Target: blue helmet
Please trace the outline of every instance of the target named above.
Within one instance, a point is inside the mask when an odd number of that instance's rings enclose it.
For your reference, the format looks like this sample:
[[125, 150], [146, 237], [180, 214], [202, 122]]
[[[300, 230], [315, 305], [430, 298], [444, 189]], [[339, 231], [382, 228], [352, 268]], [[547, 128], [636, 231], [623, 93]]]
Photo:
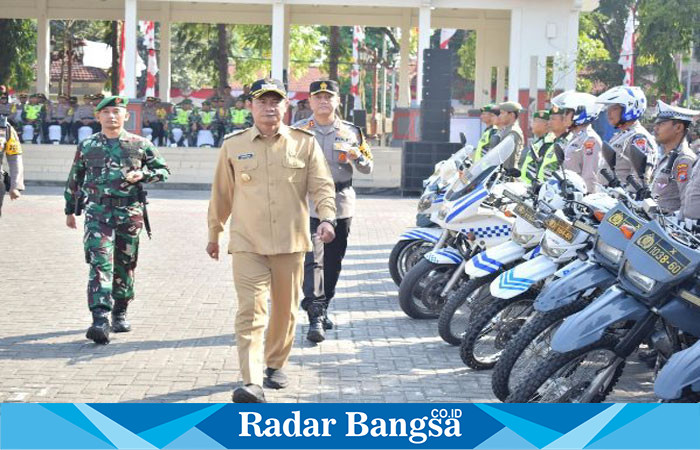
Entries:
[[608, 90], [599, 96], [597, 100], [598, 104], [609, 105], [616, 104], [621, 106], [622, 110], [620, 122], [623, 123], [637, 120], [641, 118], [645, 112], [647, 107], [647, 99], [642, 89], [636, 86], [618, 86]]

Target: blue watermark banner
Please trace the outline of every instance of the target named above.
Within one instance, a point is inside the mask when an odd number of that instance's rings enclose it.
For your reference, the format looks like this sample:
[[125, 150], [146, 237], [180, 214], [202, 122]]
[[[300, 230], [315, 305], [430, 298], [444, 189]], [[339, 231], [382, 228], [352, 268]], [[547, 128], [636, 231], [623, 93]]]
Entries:
[[502, 449], [700, 449], [700, 405], [694, 404], [275, 404], [253, 405], [219, 404], [1, 404], [0, 409], [0, 449], [344, 449], [355, 448]]

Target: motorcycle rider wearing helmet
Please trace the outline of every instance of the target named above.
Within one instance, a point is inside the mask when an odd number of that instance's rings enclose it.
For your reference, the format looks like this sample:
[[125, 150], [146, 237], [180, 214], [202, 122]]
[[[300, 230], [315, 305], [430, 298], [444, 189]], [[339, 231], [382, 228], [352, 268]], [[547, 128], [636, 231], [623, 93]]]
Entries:
[[657, 142], [665, 152], [655, 170], [652, 192], [660, 209], [665, 213], [672, 213], [680, 210], [682, 216], [691, 219], [700, 219], [700, 171], [695, 163], [697, 158], [689, 147], [686, 137], [688, 130], [693, 119], [699, 112], [669, 105], [660, 100], [657, 105], [658, 111], [655, 119], [654, 130]]
[[546, 110], [541, 110], [534, 113], [531, 124], [531, 128], [533, 136], [533, 140], [524, 154], [523, 164], [521, 166], [521, 180], [527, 184], [531, 184], [534, 180], [544, 181], [546, 178], [545, 169], [546, 164], [545, 157], [549, 152], [556, 162], [556, 156], [549, 150], [557, 136], [549, 130], [549, 121], [550, 113]]
[[499, 114], [498, 106], [494, 104], [487, 104], [482, 107], [481, 110], [480, 118], [482, 122], [486, 126], [479, 140], [473, 155], [473, 162], [477, 162], [487, 152], [490, 147], [490, 142], [493, 136], [497, 133], [498, 129], [496, 125], [496, 120]]
[[571, 91], [567, 91], [552, 99], [553, 105], [564, 110], [564, 120], [572, 136], [563, 150], [563, 160], [562, 165], [564, 169], [571, 170], [580, 175], [586, 182], [589, 194], [597, 192], [599, 182], [599, 170], [601, 155], [602, 141], [599, 135], [593, 130], [591, 123], [598, 117], [601, 108], [596, 103], [596, 97], [590, 94]]
[[635, 86], [617, 86], [607, 91], [599, 96], [597, 103], [607, 106], [607, 120], [617, 130], [610, 140], [609, 147], [604, 145], [602, 154], [605, 162], [613, 171], [620, 182], [627, 185], [627, 190], [631, 192], [635, 189], [627, 181], [629, 174], [640, 185], [648, 187], [651, 183], [658, 152], [656, 145], [650, 133], [638, 122], [646, 110], [647, 100], [642, 90]]
[[499, 113], [498, 118], [496, 123], [499, 129], [493, 136], [488, 147], [493, 148], [508, 136], [512, 136], [514, 140], [515, 149], [509, 158], [503, 164], [503, 169], [519, 168], [521, 154], [523, 149], [524, 138], [523, 133], [518, 122], [519, 113], [523, 110], [522, 106], [516, 102], [511, 101], [498, 104]]

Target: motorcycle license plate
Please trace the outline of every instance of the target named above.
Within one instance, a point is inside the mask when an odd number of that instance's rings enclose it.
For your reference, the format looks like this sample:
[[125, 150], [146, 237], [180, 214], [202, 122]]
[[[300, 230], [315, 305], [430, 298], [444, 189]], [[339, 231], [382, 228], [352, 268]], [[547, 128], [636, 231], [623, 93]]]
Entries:
[[635, 230], [639, 230], [641, 228], [641, 224], [637, 220], [621, 211], [618, 211], [610, 216], [607, 220], [610, 224], [618, 228], [624, 225], [632, 226]]
[[516, 207], [513, 209], [514, 214], [515, 214], [534, 226], [537, 226], [537, 221], [536, 214], [534, 210], [528, 206], [522, 203], [518, 203]]
[[648, 231], [634, 241], [635, 245], [641, 249], [655, 260], [661, 266], [673, 275], [677, 275], [690, 264], [690, 260], [671, 244], [653, 231]]
[[553, 232], [560, 237], [568, 242], [573, 242], [575, 235], [575, 230], [573, 226], [567, 222], [555, 216], [551, 216], [546, 219], [545, 225], [547, 229]]

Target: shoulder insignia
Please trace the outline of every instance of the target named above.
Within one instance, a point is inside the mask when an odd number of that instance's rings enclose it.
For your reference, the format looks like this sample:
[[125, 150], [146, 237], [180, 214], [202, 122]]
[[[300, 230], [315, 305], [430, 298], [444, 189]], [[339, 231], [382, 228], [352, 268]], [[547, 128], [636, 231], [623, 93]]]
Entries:
[[638, 149], [645, 153], [646, 153], [649, 143], [647, 137], [643, 135], [639, 134], [638, 134], [634, 136], [633, 135], [632, 141], [633, 145]]
[[224, 136], [223, 140], [226, 140], [232, 137], [243, 134], [244, 133], [250, 129], [251, 128], [244, 128], [246, 129], [242, 129], [234, 131]]
[[292, 126], [288, 127], [293, 130], [299, 131], [305, 134], [316, 137], [315, 136], [315, 134], [311, 131], [308, 129], [300, 127]]

